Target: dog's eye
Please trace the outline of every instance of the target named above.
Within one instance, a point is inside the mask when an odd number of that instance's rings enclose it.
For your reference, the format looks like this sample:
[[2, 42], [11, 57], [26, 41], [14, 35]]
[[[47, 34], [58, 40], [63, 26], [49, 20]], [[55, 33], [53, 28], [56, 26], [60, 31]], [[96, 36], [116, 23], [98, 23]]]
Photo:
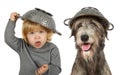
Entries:
[[97, 27], [98, 27], [96, 23], [94, 23], [91, 19], [90, 23], [92, 26]]
[[78, 24], [77, 28], [78, 28], [82, 27], [82, 23]]
[[94, 24], [90, 24], [91, 26], [96, 27], [98, 26]]

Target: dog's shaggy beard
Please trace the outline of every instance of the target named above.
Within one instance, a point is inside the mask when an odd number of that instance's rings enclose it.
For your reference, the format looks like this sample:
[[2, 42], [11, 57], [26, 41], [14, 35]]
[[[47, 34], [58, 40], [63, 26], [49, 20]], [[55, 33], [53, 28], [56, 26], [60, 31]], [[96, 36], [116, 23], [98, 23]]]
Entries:
[[95, 57], [101, 52], [99, 51], [103, 51], [104, 45], [104, 44], [100, 39], [97, 44], [97, 41], [95, 44], [95, 42], [90, 45], [90, 49], [86, 51], [82, 50], [81, 46], [83, 45], [81, 45], [76, 43], [76, 47], [80, 54], [82, 58], [85, 58], [83, 59], [87, 62], [92, 62], [93, 61], [94, 63], [94, 57]]
[[104, 48], [104, 44], [98, 43], [101, 45], [97, 46], [95, 45], [97, 44], [92, 45], [91, 49], [87, 52], [85, 52], [81, 50], [81, 47], [78, 47], [80, 46], [76, 44], [76, 47], [78, 50], [77, 54], [78, 52], [77, 57], [75, 63], [79, 64], [80, 65], [76, 67], [80, 67], [79, 66], [83, 67], [84, 70], [87, 71], [85, 75], [96, 75], [96, 74], [100, 75], [98, 74], [102, 75], [99, 73], [102, 68], [102, 67], [105, 63], [104, 53], [103, 53], [102, 49]]

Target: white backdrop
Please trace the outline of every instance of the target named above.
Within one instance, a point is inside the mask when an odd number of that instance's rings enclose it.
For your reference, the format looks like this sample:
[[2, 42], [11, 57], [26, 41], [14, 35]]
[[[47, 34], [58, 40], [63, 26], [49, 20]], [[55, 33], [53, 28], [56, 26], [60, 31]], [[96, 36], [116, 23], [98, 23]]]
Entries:
[[[119, 42], [120, 42], [120, 25], [119, 21], [120, 13], [120, 3], [118, 2], [119, 0], [78, 0], [0, 0], [0, 34], [1, 32], [0, 39], [0, 75], [18, 75], [20, 66], [20, 62], [18, 54], [5, 44], [4, 39], [4, 34], [5, 28], [9, 18], [10, 14], [10, 13], [15, 11], [21, 14], [22, 15], [27, 11], [35, 8], [36, 7], [43, 9], [53, 14], [54, 15], [53, 17], [55, 20], [57, 26], [57, 30], [59, 30], [62, 34], [62, 36], [60, 36], [56, 34], [53, 37], [52, 43], [53, 41], [58, 47], [60, 51], [61, 58], [62, 72], [61, 71], [60, 75], [70, 75], [71, 69], [74, 62], [74, 60], [76, 56], [76, 51], [75, 47], [74, 38], [73, 37], [69, 38], [70, 34], [70, 29], [62, 23], [64, 19], [73, 17], [81, 8], [89, 6], [95, 7], [99, 9], [102, 13], [110, 22], [114, 24], [115, 27], [113, 31], [109, 31], [108, 34], [108, 36], [109, 40], [106, 40], [106, 43], [104, 51], [105, 53], [106, 59], [108, 63], [113, 75], [120, 75], [120, 53], [119, 55], [120, 46]], [[16, 30], [16, 36], [21, 37], [21, 28], [22, 22], [20, 19], [17, 21]]]

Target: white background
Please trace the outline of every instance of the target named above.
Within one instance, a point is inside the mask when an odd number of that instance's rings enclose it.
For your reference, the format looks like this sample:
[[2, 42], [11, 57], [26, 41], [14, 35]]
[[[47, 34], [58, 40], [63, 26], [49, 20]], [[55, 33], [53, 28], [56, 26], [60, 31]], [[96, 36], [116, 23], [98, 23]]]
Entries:
[[[63, 24], [63, 21], [64, 19], [73, 17], [81, 8], [89, 6], [95, 7], [99, 9], [102, 13], [110, 22], [114, 24], [115, 27], [113, 31], [109, 31], [108, 34], [108, 36], [109, 40], [106, 40], [104, 51], [105, 53], [106, 59], [108, 63], [113, 75], [120, 75], [120, 52], [119, 54], [120, 46], [120, 5], [119, 0], [0, 0], [0, 75], [18, 75], [20, 66], [20, 62], [18, 54], [5, 44], [4, 39], [4, 34], [5, 28], [9, 18], [10, 14], [10, 13], [15, 11], [19, 13], [22, 15], [27, 11], [35, 8], [36, 7], [43, 9], [53, 14], [54, 15], [53, 18], [55, 19], [57, 30], [61, 32], [62, 34], [62, 36], [60, 36], [56, 34], [53, 37], [52, 43], [53, 41], [58, 47], [60, 51], [61, 58], [62, 72], [61, 71], [60, 75], [70, 75], [71, 69], [74, 62], [74, 60], [76, 56], [76, 52], [74, 39], [73, 37], [69, 38], [71, 32], [69, 28]], [[21, 37], [21, 30], [22, 22], [20, 19], [17, 21], [16, 30], [16, 36]]]

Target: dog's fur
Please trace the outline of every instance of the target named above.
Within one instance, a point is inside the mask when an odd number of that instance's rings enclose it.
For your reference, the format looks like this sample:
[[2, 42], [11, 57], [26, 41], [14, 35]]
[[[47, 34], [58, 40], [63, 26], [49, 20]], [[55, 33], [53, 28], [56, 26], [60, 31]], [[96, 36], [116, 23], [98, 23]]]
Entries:
[[87, 17], [83, 17], [85, 18], [79, 18], [74, 21], [72, 26], [71, 27], [71, 36], [74, 36], [77, 50], [77, 55], [73, 66], [72, 69], [71, 75], [112, 75], [110, 71], [109, 67], [106, 61], [103, 50], [104, 48], [105, 38], [107, 38], [107, 29], [103, 26], [101, 22], [95, 18]]

